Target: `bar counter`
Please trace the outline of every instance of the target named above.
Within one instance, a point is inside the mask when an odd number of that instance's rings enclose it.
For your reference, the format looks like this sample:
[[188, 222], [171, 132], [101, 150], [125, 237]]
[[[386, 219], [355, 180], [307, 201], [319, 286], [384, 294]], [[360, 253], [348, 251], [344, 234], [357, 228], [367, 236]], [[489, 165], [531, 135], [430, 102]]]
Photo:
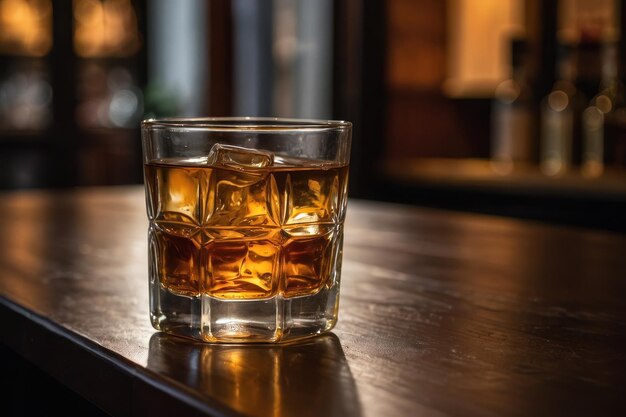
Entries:
[[110, 415], [314, 416], [626, 416], [626, 235], [373, 202], [350, 200], [346, 225], [339, 323], [331, 334], [287, 345], [210, 345], [172, 337], [152, 330], [148, 320], [147, 227], [142, 186], [51, 191], [6, 192], [0, 195], [0, 318], [2, 326], [1, 343]]

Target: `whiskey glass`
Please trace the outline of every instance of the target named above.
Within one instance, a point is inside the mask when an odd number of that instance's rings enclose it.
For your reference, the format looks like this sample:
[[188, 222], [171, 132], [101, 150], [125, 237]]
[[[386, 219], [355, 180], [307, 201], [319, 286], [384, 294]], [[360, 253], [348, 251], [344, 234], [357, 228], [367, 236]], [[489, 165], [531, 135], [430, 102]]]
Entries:
[[153, 327], [165, 332], [210, 342], [240, 343], [289, 341], [322, 333], [332, 329], [337, 321], [344, 221], [346, 211], [351, 129], [350, 122], [267, 118], [177, 118], [142, 121], [142, 140], [147, 212], [148, 218], [150, 316]]

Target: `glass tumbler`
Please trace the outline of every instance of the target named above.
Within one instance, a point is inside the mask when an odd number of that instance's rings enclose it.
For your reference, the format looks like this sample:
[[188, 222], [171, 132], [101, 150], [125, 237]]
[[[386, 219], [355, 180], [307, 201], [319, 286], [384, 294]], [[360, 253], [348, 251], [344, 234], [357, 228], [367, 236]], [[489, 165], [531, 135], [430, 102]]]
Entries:
[[147, 211], [148, 218], [150, 310], [151, 324], [158, 330], [205, 341], [234, 343], [288, 341], [321, 333], [332, 329], [337, 321], [344, 221], [346, 210], [351, 128], [350, 122], [261, 118], [195, 118], [150, 120], [142, 121], [142, 139]]

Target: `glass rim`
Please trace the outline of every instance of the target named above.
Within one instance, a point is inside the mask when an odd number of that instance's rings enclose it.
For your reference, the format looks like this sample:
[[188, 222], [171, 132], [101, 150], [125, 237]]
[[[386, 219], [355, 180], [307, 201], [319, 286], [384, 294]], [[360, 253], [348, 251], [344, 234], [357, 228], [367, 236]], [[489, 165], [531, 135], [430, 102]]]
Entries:
[[142, 129], [178, 128], [203, 130], [210, 131], [251, 131], [255, 132], [270, 131], [274, 131], [331, 130], [344, 130], [352, 128], [352, 123], [344, 120], [302, 119], [294, 118], [265, 117], [169, 117], [165, 118], [152, 118], [146, 119], [141, 122]]

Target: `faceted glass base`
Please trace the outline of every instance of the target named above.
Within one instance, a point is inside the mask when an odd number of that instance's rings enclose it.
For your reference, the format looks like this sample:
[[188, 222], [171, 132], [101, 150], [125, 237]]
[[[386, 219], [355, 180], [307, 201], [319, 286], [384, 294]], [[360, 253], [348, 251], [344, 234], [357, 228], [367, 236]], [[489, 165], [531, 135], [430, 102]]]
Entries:
[[172, 293], [159, 284], [159, 279], [151, 279], [150, 290], [151, 322], [154, 328], [168, 333], [215, 343], [272, 343], [290, 341], [326, 332], [333, 328], [337, 319], [339, 292], [338, 280], [334, 279], [315, 294], [285, 299], [281, 294], [267, 299], [245, 300], [230, 300], [211, 297], [206, 295], [196, 296], [188, 296]]

